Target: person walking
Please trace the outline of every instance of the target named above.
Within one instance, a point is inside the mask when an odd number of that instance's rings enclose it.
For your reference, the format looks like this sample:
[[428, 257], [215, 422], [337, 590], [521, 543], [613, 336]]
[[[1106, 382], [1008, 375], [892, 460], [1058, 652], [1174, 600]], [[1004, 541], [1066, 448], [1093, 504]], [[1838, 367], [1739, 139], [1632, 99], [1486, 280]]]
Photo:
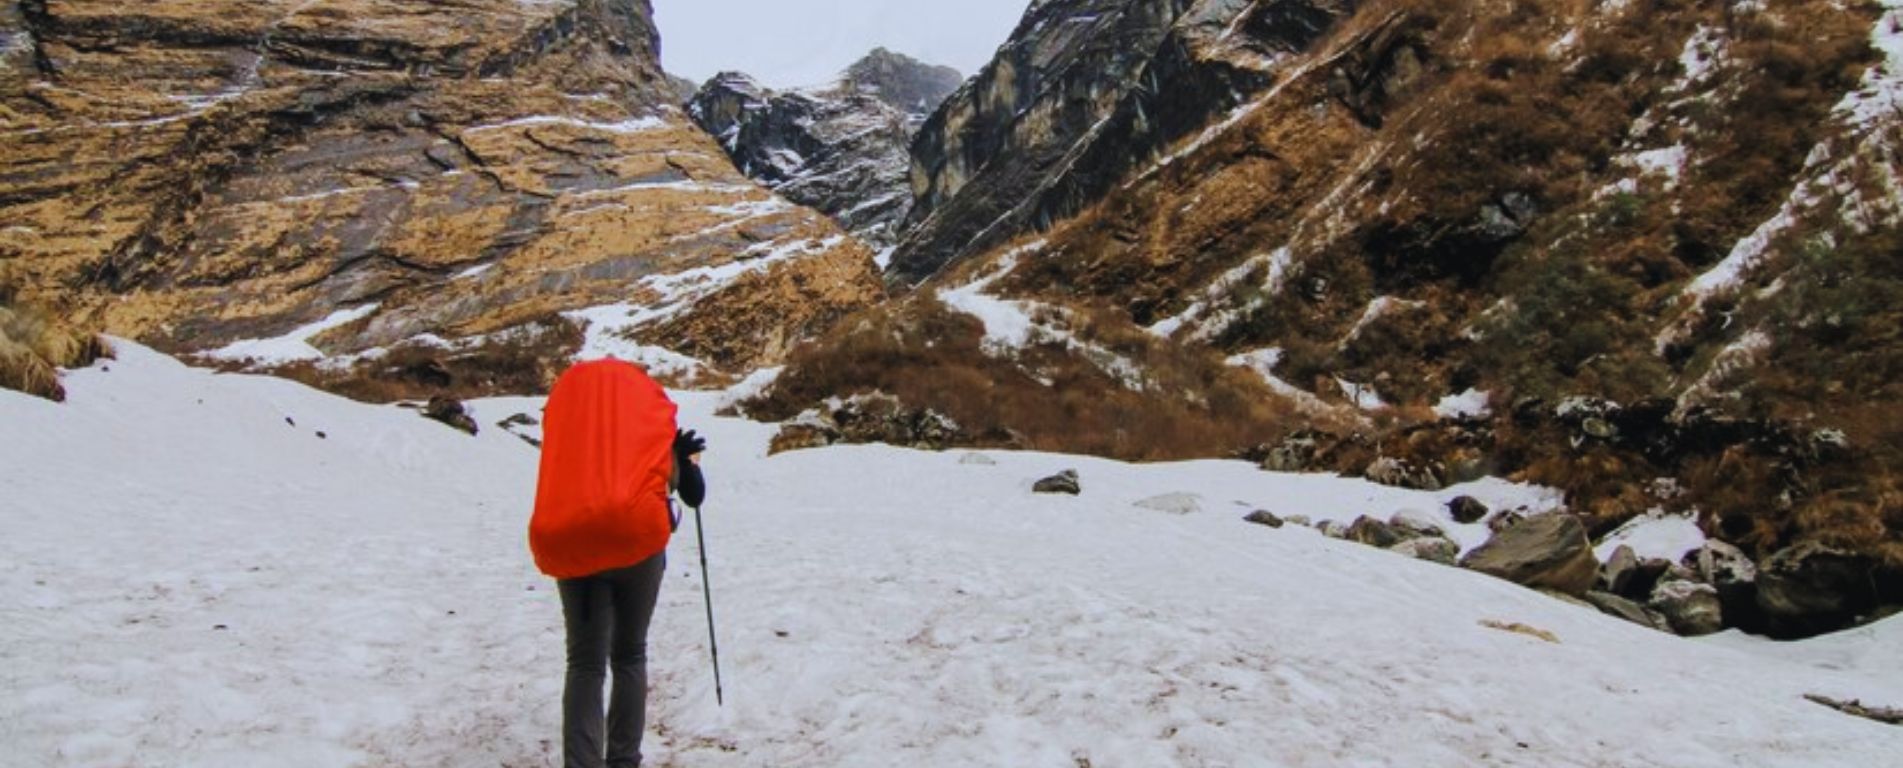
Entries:
[[[566, 628], [566, 675], [563, 699], [563, 751], [565, 768], [629, 768], [640, 765], [647, 690], [647, 635], [666, 565], [666, 547], [679, 519], [669, 497], [673, 490], [687, 506], [698, 508], [705, 499], [705, 481], [698, 464], [707, 443], [692, 431], [681, 432], [676, 424], [677, 407], [656, 382], [631, 363], [611, 359], [578, 363], [559, 378], [545, 410], [543, 447], [529, 541], [538, 569], [557, 580]], [[611, 670], [613, 678], [604, 719], [603, 690]]]

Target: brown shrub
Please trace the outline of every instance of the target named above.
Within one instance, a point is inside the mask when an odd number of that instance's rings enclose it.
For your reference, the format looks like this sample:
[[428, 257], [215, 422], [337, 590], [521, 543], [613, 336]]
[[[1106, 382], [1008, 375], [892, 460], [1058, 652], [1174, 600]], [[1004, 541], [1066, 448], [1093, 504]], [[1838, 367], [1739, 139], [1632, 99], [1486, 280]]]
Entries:
[[300, 362], [271, 369], [270, 373], [298, 381], [357, 401], [386, 403], [407, 400], [426, 400], [439, 394], [459, 399], [512, 395], [544, 395], [578, 353], [585, 337], [574, 323], [556, 314], [537, 321], [487, 338], [468, 348], [448, 349], [424, 345], [399, 346], [383, 356], [340, 369], [314, 362]]

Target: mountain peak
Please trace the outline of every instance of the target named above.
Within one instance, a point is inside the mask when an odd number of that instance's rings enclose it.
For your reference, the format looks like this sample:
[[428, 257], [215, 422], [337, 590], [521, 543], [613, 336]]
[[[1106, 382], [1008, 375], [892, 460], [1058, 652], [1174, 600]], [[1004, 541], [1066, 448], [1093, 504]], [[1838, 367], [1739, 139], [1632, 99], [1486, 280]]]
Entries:
[[848, 68], [842, 78], [842, 86], [873, 95], [888, 104], [915, 117], [918, 123], [963, 84], [963, 75], [954, 68], [929, 64], [879, 46]]

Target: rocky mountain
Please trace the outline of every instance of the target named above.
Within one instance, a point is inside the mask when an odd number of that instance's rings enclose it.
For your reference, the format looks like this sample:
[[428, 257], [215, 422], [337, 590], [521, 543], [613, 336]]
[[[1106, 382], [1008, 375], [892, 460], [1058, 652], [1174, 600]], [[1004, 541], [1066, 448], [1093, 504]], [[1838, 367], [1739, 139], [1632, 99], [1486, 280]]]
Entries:
[[962, 85], [965, 76], [952, 67], [930, 65], [881, 47], [876, 49], [847, 69], [842, 79], [842, 88], [872, 95], [905, 115], [909, 130], [915, 132], [944, 101]]
[[535, 391], [553, 370], [584, 349], [638, 357], [683, 377], [725, 375], [776, 362], [792, 343], [881, 296], [870, 252], [826, 219], [753, 185], [678, 108], [657, 62], [659, 42], [646, 0], [477, 0], [425, 4], [354, 0], [157, 0], [134, 5], [96, 0], [7, 0], [0, 13], [0, 293], [73, 323], [234, 365], [268, 366], [368, 397], [434, 390]]
[[907, 174], [911, 129], [958, 84], [955, 70], [928, 66], [880, 48], [848, 69], [840, 82], [822, 89], [773, 91], [743, 73], [724, 72], [703, 85], [688, 110], [701, 127], [719, 139], [734, 162], [746, 173], [792, 201], [825, 212], [865, 241], [883, 246], [895, 242], [912, 203]]
[[[1903, 422], [1895, 418], [1903, 320], [1899, 94], [1903, 94], [1903, 13], [1896, 4], [1804, 0], [1722, 5], [1394, 0], [1051, 0], [1033, 5], [1001, 53], [930, 119], [913, 146], [916, 206], [887, 278], [918, 290], [842, 325], [805, 350], [752, 412], [774, 418], [877, 391], [887, 404], [885, 440], [926, 424], [939, 442], [1083, 451], [1144, 459], [1238, 454], [1282, 470], [1332, 470], [1408, 487], [1442, 487], [1493, 474], [1558, 487], [1595, 537], [1653, 511], [1682, 512], [1780, 578], [1846, 584], [1844, 603], [1815, 610], [1778, 602], [1780, 632], [1818, 631], [1903, 598]], [[842, 425], [855, 414], [819, 410]]]

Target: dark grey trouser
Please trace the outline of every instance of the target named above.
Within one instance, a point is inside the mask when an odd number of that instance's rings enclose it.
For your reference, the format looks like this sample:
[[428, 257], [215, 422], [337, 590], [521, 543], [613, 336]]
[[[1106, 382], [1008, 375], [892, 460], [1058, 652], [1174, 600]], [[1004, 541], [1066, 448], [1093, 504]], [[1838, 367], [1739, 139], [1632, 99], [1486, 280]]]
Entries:
[[[646, 638], [665, 570], [665, 552], [634, 566], [558, 583], [564, 611], [567, 639], [567, 671], [563, 705], [564, 765], [568, 768], [630, 768], [641, 765], [640, 747], [644, 731], [647, 688]], [[607, 709], [605, 745], [602, 698], [606, 669], [613, 668], [613, 685]]]

